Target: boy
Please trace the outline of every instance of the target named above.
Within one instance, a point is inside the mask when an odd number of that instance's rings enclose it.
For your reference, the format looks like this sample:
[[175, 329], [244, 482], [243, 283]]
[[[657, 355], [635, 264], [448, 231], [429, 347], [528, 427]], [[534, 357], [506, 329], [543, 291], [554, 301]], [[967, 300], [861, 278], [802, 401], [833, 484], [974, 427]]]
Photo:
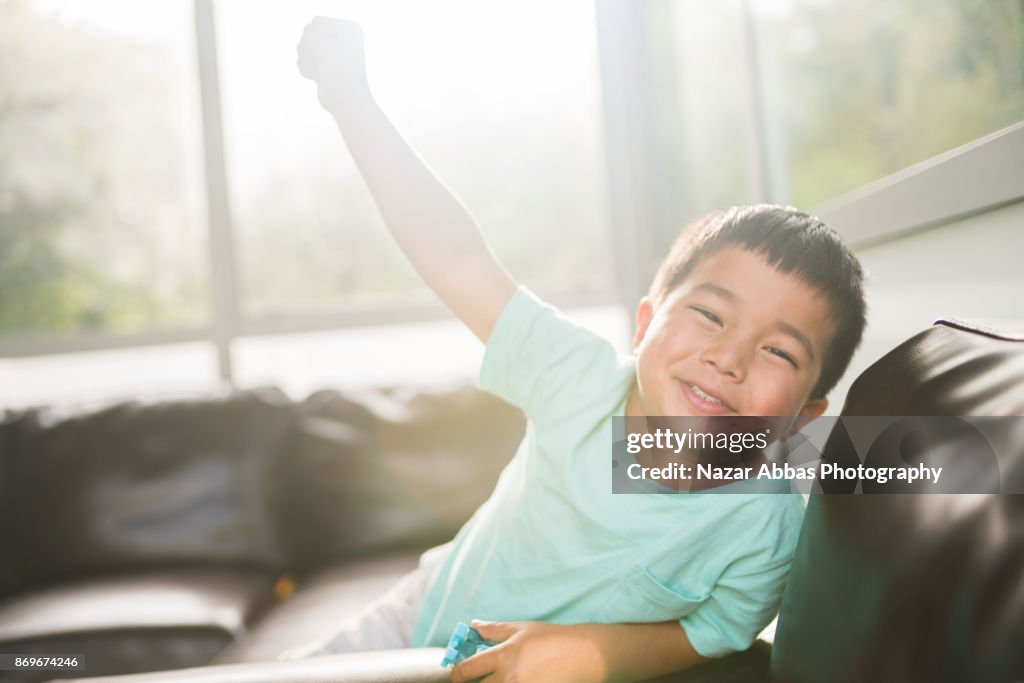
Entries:
[[489, 498], [449, 545], [425, 553], [421, 566], [321, 651], [444, 645], [456, 622], [473, 619], [481, 635], [499, 644], [456, 665], [451, 680], [591, 681], [650, 678], [747, 647], [775, 613], [798, 532], [802, 507], [798, 496], [716, 495], [613, 496], [608, 463], [612, 416], [731, 415], [788, 416], [792, 428], [826, 410], [826, 394], [840, 377], [860, 339], [865, 320], [860, 267], [835, 234], [809, 216], [778, 207], [748, 207], [708, 216], [676, 243], [638, 309], [634, 359], [619, 359], [606, 341], [572, 324], [516, 283], [495, 260], [468, 212], [412, 151], [373, 100], [367, 83], [362, 33], [356, 24], [319, 18], [307, 26], [297, 52], [300, 72], [317, 83], [320, 103], [334, 117], [391, 233], [425, 281], [486, 345], [480, 386], [521, 407], [529, 420], [526, 438]]

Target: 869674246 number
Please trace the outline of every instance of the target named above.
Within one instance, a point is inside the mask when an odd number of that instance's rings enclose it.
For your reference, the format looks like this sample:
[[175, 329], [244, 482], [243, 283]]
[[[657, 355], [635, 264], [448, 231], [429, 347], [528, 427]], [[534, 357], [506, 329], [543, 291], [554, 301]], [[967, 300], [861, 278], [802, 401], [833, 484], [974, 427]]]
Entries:
[[0, 670], [10, 671], [25, 670], [50, 671], [62, 671], [81, 670], [85, 668], [83, 655], [67, 654], [0, 654]]

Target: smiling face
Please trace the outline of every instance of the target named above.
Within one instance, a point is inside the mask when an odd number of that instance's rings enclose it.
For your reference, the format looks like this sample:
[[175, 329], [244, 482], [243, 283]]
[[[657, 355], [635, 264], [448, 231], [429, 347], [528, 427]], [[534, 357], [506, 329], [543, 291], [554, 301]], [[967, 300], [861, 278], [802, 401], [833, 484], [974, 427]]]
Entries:
[[637, 331], [634, 340], [637, 382], [627, 402], [627, 416], [701, 416], [722, 415], [815, 417], [825, 411], [827, 400], [809, 398], [821, 372], [822, 360], [834, 329], [827, 302], [815, 289], [794, 276], [775, 269], [760, 254], [728, 246], [702, 259], [684, 280], [656, 307], [646, 298], [637, 311]]

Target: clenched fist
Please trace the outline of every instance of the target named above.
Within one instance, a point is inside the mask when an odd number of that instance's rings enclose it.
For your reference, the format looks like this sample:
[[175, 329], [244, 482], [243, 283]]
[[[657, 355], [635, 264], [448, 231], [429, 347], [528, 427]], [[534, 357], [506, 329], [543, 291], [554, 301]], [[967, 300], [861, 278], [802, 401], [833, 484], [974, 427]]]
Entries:
[[305, 28], [297, 49], [298, 54], [297, 63], [301, 75], [314, 81], [318, 87], [318, 97], [322, 106], [331, 113], [338, 113], [352, 98], [368, 91], [366, 74], [364, 36], [361, 28], [356, 22], [324, 17], [315, 17]]

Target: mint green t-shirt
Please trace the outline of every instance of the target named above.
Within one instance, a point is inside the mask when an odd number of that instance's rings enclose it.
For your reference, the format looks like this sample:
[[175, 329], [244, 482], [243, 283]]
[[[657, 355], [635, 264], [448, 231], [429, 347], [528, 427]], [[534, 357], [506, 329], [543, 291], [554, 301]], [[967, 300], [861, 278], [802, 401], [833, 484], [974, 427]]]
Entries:
[[563, 624], [680, 621], [697, 653], [711, 658], [747, 648], [777, 610], [802, 519], [803, 499], [797, 494], [612, 494], [612, 416], [622, 415], [635, 375], [633, 358], [620, 358], [607, 340], [574, 324], [521, 286], [506, 305], [489, 338], [479, 378], [480, 387], [521, 408], [528, 419], [525, 438], [488, 499], [457, 534], [451, 552], [431, 576], [413, 634], [413, 647], [445, 646], [457, 622], [475, 619], [503, 621], [534, 620]]

